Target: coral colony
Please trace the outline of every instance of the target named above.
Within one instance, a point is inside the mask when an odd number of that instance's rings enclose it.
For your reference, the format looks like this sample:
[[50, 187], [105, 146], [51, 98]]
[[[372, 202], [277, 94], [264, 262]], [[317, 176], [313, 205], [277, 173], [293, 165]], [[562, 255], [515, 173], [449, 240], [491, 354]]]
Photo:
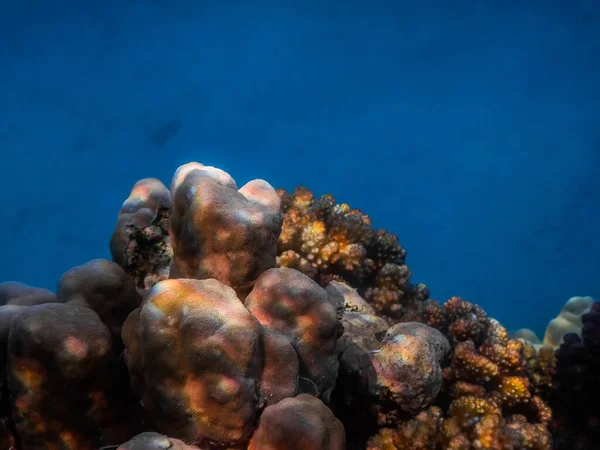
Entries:
[[425, 284], [411, 284], [405, 251], [392, 233], [374, 229], [368, 216], [326, 195], [316, 199], [306, 187], [290, 193], [275, 189], [264, 180], [254, 180], [238, 189], [234, 179], [222, 170], [192, 162], [177, 169], [169, 189], [156, 179], [138, 181], [120, 210], [110, 246], [113, 261], [95, 260], [65, 272], [55, 293], [15, 282], [0, 283], [0, 418], [0, 449], [68, 450], [248, 449], [252, 450], [435, 449], [599, 449], [600, 306], [588, 300], [558, 331], [554, 322], [554, 346], [513, 337], [480, 307], [456, 296], [441, 304], [431, 299]]

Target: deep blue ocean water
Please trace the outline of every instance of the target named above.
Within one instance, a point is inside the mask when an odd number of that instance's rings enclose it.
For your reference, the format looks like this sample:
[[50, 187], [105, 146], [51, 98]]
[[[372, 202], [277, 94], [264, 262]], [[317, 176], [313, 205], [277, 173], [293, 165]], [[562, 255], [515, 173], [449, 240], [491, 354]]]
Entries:
[[[407, 251], [414, 282], [425, 282], [439, 301], [456, 294], [479, 304], [511, 329], [527, 326], [540, 332], [571, 295], [600, 296], [600, 1], [369, 1], [288, 2], [122, 1], [2, 1], [0, 8], [0, 187], [3, 194], [1, 280], [15, 280], [53, 289], [63, 271], [97, 257], [109, 258], [108, 243], [122, 202], [137, 179], [156, 176], [167, 183], [178, 165], [193, 160], [226, 169], [240, 184], [257, 177], [288, 190], [301, 183], [370, 214], [375, 224], [396, 234]], [[169, 140], [156, 138], [157, 131], [170, 122], [181, 126]]]

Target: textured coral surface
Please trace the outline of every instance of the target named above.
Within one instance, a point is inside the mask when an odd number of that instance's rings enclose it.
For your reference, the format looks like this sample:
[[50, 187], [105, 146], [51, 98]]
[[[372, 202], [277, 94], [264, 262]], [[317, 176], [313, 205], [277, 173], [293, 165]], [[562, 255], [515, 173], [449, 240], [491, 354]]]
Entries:
[[265, 180], [253, 180], [238, 190], [235, 179], [220, 169], [193, 162], [178, 168], [169, 187], [152, 177], [136, 183], [119, 212], [110, 245], [113, 261], [95, 260], [68, 270], [57, 283], [56, 293], [15, 282], [0, 283], [0, 449], [43, 450], [151, 450], [168, 449], [191, 450], [241, 449], [258, 450], [438, 450], [599, 449], [600, 308], [596, 302], [584, 315], [569, 317], [572, 323], [582, 324], [580, 334], [566, 334], [558, 350], [509, 337], [506, 329], [479, 306], [456, 296], [442, 304], [430, 298], [427, 285], [411, 282], [404, 249], [393, 234], [373, 228], [368, 216], [327, 195], [317, 198], [305, 187], [289, 193], [274, 190]]

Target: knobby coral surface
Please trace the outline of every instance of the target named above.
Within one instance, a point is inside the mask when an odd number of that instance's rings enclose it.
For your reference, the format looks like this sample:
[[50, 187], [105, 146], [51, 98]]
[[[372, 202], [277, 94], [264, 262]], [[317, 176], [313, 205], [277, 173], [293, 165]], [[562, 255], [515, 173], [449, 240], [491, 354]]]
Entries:
[[144, 296], [155, 283], [168, 277], [172, 255], [172, 251], [168, 229], [168, 223], [171, 205], [171, 194], [161, 181], [153, 178], [139, 180], [133, 187], [129, 196], [123, 204], [119, 212], [115, 230], [110, 241], [110, 250], [113, 260], [121, 266], [134, 281], [139, 293]]
[[64, 303], [70, 303], [82, 306], [86, 306], [96, 312], [112, 334], [118, 337], [121, 333], [121, 325], [132, 311], [139, 306], [141, 299], [136, 289], [133, 281], [119, 265], [110, 261], [98, 259], [73, 268], [64, 273], [59, 282], [57, 289], [57, 301]]
[[261, 417], [259, 425], [250, 442], [248, 450], [345, 450], [345, 434], [343, 425], [321, 401], [307, 394], [302, 394], [294, 398], [287, 398], [266, 408]]
[[30, 307], [14, 317], [11, 323], [8, 342], [8, 383], [15, 429], [21, 446], [26, 449], [94, 449], [111, 437], [111, 428], [119, 427], [127, 408], [123, 394], [126, 390], [125, 380], [121, 379], [115, 354], [111, 351], [112, 341], [109, 331], [94, 311], [86, 307], [56, 303], [49, 303]]
[[266, 270], [259, 278], [254, 288], [245, 301], [245, 306], [260, 322], [265, 327], [286, 336], [293, 345], [298, 355], [300, 364], [300, 375], [312, 381], [321, 397], [328, 400], [338, 375], [339, 357], [337, 341], [343, 332], [336, 313], [336, 306], [328, 293], [310, 278], [295, 270], [284, 268]]
[[136, 183], [120, 211], [110, 245], [113, 261], [95, 260], [67, 271], [58, 283], [57, 294], [18, 283], [0, 283], [0, 444], [1, 448], [38, 449], [204, 450], [227, 449], [275, 450], [408, 449], [419, 450], [522, 449], [545, 450], [553, 448], [552, 429], [556, 447], [589, 450], [598, 447], [599, 308], [596, 303], [582, 319], [581, 337], [567, 334], [558, 352], [509, 338], [505, 329], [480, 307], [456, 296], [441, 304], [431, 299], [425, 284], [411, 284], [405, 252], [395, 236], [383, 230], [373, 230], [369, 217], [328, 195], [317, 198], [305, 187], [289, 193], [274, 190], [265, 180], [254, 180], [239, 189], [231, 176], [222, 170], [191, 162], [177, 169], [169, 188], [152, 177]]
[[411, 272], [405, 264], [406, 252], [399, 243], [397, 237], [382, 229], [374, 230], [368, 216], [346, 204], [337, 204], [333, 196], [324, 195], [317, 199], [308, 188], [298, 187], [291, 194], [278, 189], [284, 214], [282, 229], [278, 242], [278, 266], [297, 269], [324, 285], [333, 280], [343, 280], [359, 290], [377, 312], [395, 320], [421, 300], [427, 298], [429, 292], [423, 284], [414, 286], [409, 283]]
[[297, 393], [298, 365], [295, 352], [287, 340], [278, 339], [265, 332], [259, 321], [244, 307], [233, 289], [214, 279], [200, 280], [174, 279], [163, 281], [154, 286], [140, 310], [134, 311], [125, 324], [123, 335], [126, 347], [125, 357], [137, 390], [147, 411], [158, 431], [191, 442], [214, 441], [228, 443], [238, 443], [248, 439], [252, 431], [259, 409], [269, 402], [274, 402]]
[[170, 228], [171, 244], [174, 249], [170, 278], [215, 278], [232, 287], [242, 299], [248, 294], [259, 275], [264, 271], [275, 266], [277, 236], [280, 232], [282, 217], [279, 198], [273, 188], [264, 180], [252, 180], [238, 190], [235, 181], [224, 171], [197, 163], [190, 163], [178, 168], [171, 184], [173, 203], [170, 218]]

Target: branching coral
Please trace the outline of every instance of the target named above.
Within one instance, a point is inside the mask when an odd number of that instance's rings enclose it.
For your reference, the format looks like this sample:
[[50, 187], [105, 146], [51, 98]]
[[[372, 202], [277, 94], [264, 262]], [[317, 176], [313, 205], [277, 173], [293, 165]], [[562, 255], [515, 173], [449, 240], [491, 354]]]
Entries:
[[[534, 391], [527, 368], [527, 357], [524, 344], [520, 341], [508, 339], [506, 331], [496, 320], [486, 318], [483, 312], [461, 299], [454, 298], [445, 305], [446, 310], [450, 306], [448, 313], [449, 322], [448, 331], [459, 343], [455, 347], [452, 362], [445, 372], [446, 384], [453, 402], [460, 400], [463, 387], [452, 389], [452, 385], [460, 382], [483, 387], [486, 392], [480, 391], [479, 396], [492, 402], [506, 414], [523, 414], [535, 422], [545, 424], [549, 422], [548, 409], [540, 397], [534, 397]], [[470, 319], [465, 319], [463, 313], [469, 311]], [[460, 323], [460, 333], [456, 333], [456, 323]], [[461, 313], [456, 316], [457, 304]], [[468, 336], [476, 339], [460, 340]], [[474, 344], [479, 341], [479, 345]]]
[[532, 393], [540, 396], [547, 399], [554, 387], [554, 377], [556, 374], [556, 358], [554, 349], [547, 346], [542, 347], [537, 350], [533, 345], [525, 343], [524, 348], [524, 356], [526, 359], [526, 365], [529, 379], [531, 380]]
[[382, 229], [374, 230], [368, 216], [346, 204], [337, 204], [331, 195], [324, 195], [317, 199], [309, 189], [298, 187], [290, 194], [283, 190], [278, 190], [284, 214], [282, 230], [279, 237], [277, 262], [279, 266], [297, 269], [324, 285], [333, 280], [342, 280], [354, 287], [365, 297], [378, 313], [395, 320], [412, 307], [412, 303], [428, 298], [428, 291], [424, 285], [412, 286], [409, 282], [411, 272], [405, 264], [406, 253], [395, 236]]
[[[435, 449], [473, 449], [477, 448], [500, 449], [550, 449], [552, 441], [547, 425], [551, 419], [551, 410], [538, 394], [543, 388], [543, 377], [531, 378], [536, 374], [544, 374], [543, 360], [538, 359], [534, 348], [532, 353], [526, 352], [523, 342], [509, 339], [506, 331], [496, 320], [488, 318], [481, 308], [458, 297], [453, 297], [442, 306], [430, 300], [425, 302], [420, 314], [421, 320], [437, 328], [445, 334], [454, 345], [452, 360], [444, 370], [444, 382], [441, 394], [433, 407], [422, 412], [414, 418], [399, 418], [397, 426], [377, 431], [369, 442], [369, 448], [396, 449], [424, 448]], [[424, 440], [420, 441], [412, 434], [416, 428]]]
[[367, 450], [475, 450], [479, 449], [498, 450], [547, 450], [551, 448], [551, 439], [545, 427], [539, 424], [528, 423], [523, 416], [512, 416], [508, 419], [503, 418], [496, 410], [493, 405], [479, 398], [466, 398], [452, 411], [450, 418], [444, 418], [440, 407], [432, 407], [419, 413], [415, 418], [401, 422], [396, 429], [384, 428], [371, 437], [367, 445]]

